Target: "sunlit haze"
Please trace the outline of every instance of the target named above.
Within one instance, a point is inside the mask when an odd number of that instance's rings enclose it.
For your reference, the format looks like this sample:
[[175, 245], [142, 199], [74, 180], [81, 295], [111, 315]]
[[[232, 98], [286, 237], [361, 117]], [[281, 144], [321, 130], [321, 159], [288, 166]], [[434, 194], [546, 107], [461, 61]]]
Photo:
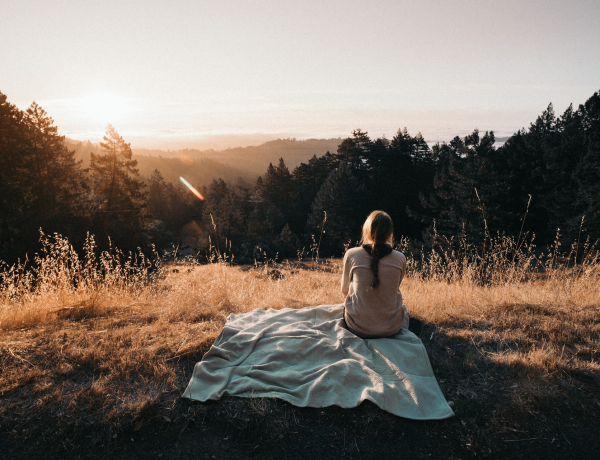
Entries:
[[600, 89], [600, 2], [596, 0], [492, 1], [403, 0], [255, 1], [130, 1], [23, 0], [0, 2], [0, 90], [23, 110], [34, 100], [53, 117], [61, 133], [75, 139], [100, 140], [108, 122], [134, 147], [178, 148], [210, 146], [211, 139], [221, 139], [221, 147], [280, 137], [347, 137], [355, 127], [368, 131], [371, 136], [392, 136], [398, 128], [406, 126], [411, 134], [421, 131], [428, 141], [446, 140], [479, 128], [504, 136], [530, 124], [551, 101], [559, 114], [571, 103], [578, 105]]

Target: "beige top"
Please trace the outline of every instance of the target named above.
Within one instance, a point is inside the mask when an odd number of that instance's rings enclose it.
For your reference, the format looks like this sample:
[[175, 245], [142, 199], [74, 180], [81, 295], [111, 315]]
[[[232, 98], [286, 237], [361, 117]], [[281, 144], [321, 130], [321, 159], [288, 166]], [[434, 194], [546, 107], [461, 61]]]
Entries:
[[346, 295], [345, 304], [345, 320], [350, 328], [361, 335], [372, 336], [386, 336], [395, 334], [400, 330], [404, 322], [405, 314], [402, 295], [399, 286], [406, 272], [406, 257], [401, 253], [394, 250], [379, 260], [378, 271], [380, 283], [376, 289], [372, 287], [374, 275], [370, 267], [371, 257], [363, 247], [355, 247], [346, 252], [343, 262], [343, 271], [341, 283], [342, 293]]

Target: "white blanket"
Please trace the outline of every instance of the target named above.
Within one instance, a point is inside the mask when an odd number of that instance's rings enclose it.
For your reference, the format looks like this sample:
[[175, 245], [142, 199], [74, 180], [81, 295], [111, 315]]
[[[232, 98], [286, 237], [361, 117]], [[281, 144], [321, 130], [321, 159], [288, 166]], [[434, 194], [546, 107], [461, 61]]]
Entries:
[[195, 366], [192, 378], [183, 396], [198, 401], [216, 400], [227, 394], [242, 397], [276, 397], [300, 407], [323, 407], [335, 405], [345, 408], [357, 407], [363, 400], [370, 400], [384, 410], [401, 417], [419, 420], [448, 418], [454, 415], [442, 394], [432, 370], [426, 351], [420, 339], [405, 328], [391, 338], [361, 339], [342, 327], [343, 304], [299, 309], [256, 310], [240, 315], [230, 315], [220, 335], [201, 361]]

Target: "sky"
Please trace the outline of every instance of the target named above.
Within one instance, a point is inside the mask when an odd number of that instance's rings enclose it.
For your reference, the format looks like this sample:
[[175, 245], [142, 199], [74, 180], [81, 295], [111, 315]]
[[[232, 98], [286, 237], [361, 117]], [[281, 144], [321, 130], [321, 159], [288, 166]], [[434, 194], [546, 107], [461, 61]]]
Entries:
[[393, 0], [297, 0], [162, 0], [94, 0], [0, 0], [0, 91], [22, 110], [35, 101], [53, 117], [60, 133], [74, 139], [100, 141], [108, 122], [135, 148], [232, 147], [259, 139], [348, 137], [357, 127], [374, 137], [392, 137], [399, 128], [407, 127], [410, 134], [422, 133], [428, 142], [446, 141], [477, 129], [507, 136], [528, 125], [552, 102], [560, 115], [572, 102], [576, 107], [600, 89], [600, 0]]

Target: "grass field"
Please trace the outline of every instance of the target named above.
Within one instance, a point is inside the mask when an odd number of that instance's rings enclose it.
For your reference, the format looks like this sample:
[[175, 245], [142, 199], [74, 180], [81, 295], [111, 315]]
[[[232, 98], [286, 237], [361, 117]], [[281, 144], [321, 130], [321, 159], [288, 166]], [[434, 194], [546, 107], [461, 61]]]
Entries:
[[600, 430], [600, 265], [591, 252], [576, 264], [557, 263], [551, 252], [534, 273], [522, 255], [509, 266], [497, 262], [495, 271], [474, 258], [460, 267], [434, 260], [428, 264], [412, 264], [401, 288], [410, 314], [424, 322], [421, 336], [444, 395], [456, 411], [456, 418], [435, 422], [414, 422], [389, 415], [368, 402], [351, 411], [338, 408], [302, 409], [275, 400], [227, 398], [219, 402], [202, 404], [180, 399], [194, 367], [221, 331], [228, 315], [258, 308], [293, 308], [342, 302], [339, 259], [314, 264], [295, 262], [264, 267], [230, 266], [226, 264], [153, 266], [148, 260], [118, 254], [78, 258], [65, 240], [49, 240], [35, 271], [5, 267], [0, 302], [0, 448], [5, 458], [192, 458], [376, 458], [406, 450], [417, 458], [597, 458], [597, 434]]

